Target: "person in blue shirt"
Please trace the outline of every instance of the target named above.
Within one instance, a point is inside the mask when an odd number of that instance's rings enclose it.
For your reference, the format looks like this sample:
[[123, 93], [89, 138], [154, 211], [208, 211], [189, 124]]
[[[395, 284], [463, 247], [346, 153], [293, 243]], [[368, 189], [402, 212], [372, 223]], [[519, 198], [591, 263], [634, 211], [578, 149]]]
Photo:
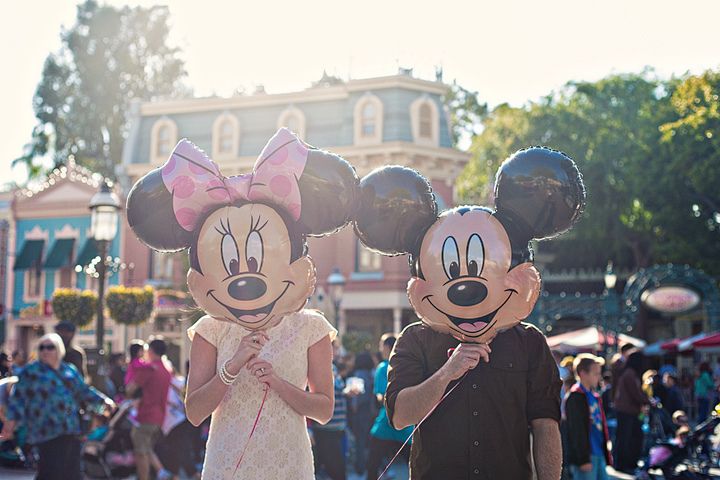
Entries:
[[568, 443], [567, 460], [571, 470], [573, 480], [607, 480], [606, 466], [613, 463], [607, 446], [609, 438], [601, 397], [596, 393], [601, 377], [601, 370], [605, 362], [602, 358], [589, 354], [580, 354], [575, 359], [573, 365], [577, 381], [570, 389], [566, 397], [566, 417], [568, 436]]
[[[395, 334], [387, 333], [381, 336], [380, 349], [383, 360], [378, 366], [375, 373], [373, 391], [381, 407], [370, 432], [370, 438], [367, 475], [367, 479], [377, 479], [383, 458], [391, 459], [412, 433], [413, 427], [409, 426], [401, 430], [396, 430], [391, 426], [383, 403], [388, 383], [388, 360], [396, 339]], [[407, 462], [409, 458], [409, 449], [407, 445], [403, 450], [402, 454]]]
[[81, 452], [79, 411], [81, 406], [103, 408], [108, 411], [114, 409], [114, 403], [101, 393], [85, 384], [83, 377], [73, 365], [62, 361], [65, 354], [64, 344], [60, 336], [54, 332], [41, 337], [38, 346], [38, 360], [27, 365], [18, 376], [18, 380], [8, 401], [7, 420], [0, 435], [3, 440], [12, 439], [17, 424], [24, 424], [27, 430], [27, 442], [37, 446], [39, 452], [38, 479], [49, 480], [82, 480], [80, 464]]

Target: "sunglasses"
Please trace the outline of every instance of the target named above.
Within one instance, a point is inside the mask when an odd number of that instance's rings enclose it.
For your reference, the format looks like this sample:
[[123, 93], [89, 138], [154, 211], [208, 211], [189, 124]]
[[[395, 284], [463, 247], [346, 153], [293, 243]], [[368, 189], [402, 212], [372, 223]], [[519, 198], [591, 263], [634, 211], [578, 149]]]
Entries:
[[52, 351], [56, 349], [56, 346], [52, 344], [41, 344], [43, 345], [39, 345], [38, 350], [41, 351], [45, 350]]

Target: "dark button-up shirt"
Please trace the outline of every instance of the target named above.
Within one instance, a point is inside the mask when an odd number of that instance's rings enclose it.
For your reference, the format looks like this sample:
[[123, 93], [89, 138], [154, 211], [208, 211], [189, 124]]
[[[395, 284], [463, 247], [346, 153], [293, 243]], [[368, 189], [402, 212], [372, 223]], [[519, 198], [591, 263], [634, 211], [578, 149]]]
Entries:
[[28, 435], [28, 442], [32, 444], [41, 443], [63, 435], [80, 434], [79, 410], [82, 404], [101, 406], [106, 397], [91, 387], [87, 386], [77, 369], [68, 363], [62, 361], [57, 371], [42, 362], [36, 361], [26, 366], [19, 375], [19, 379], [9, 399], [7, 415], [8, 419], [26, 424]]
[[[560, 420], [560, 381], [558, 371], [544, 337], [541, 332], [531, 325], [521, 324], [497, 335], [491, 344], [490, 363], [481, 361], [420, 427], [413, 437], [410, 465], [411, 479], [448, 479], [520, 480], [532, 478], [530, 455], [529, 425], [532, 420], [542, 418]], [[448, 349], [457, 347], [460, 343], [452, 336], [439, 333], [420, 323], [416, 323], [407, 327], [398, 339], [390, 359], [389, 382], [386, 398], [388, 416], [392, 420], [398, 393], [405, 388], [418, 385], [435, 373], [448, 360]], [[456, 382], [452, 382], [447, 389], [452, 388]]]

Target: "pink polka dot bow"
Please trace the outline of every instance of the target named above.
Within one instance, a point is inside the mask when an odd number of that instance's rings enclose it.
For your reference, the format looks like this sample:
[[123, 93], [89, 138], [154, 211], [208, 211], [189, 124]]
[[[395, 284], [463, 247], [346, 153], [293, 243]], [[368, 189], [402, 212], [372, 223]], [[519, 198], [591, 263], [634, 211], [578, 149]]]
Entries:
[[229, 177], [225, 177], [221, 174], [218, 166], [202, 150], [186, 139], [182, 139], [176, 146], [167, 162], [161, 168], [162, 178], [165, 186], [172, 195], [174, 214], [181, 227], [188, 231], [193, 231], [202, 215], [214, 207], [232, 204], [239, 200], [254, 202], [265, 201], [284, 209], [296, 220], [300, 218], [301, 200], [297, 179], [301, 176], [307, 162], [308, 148], [297, 136], [285, 128], [281, 128], [269, 141], [256, 161], [252, 173]]

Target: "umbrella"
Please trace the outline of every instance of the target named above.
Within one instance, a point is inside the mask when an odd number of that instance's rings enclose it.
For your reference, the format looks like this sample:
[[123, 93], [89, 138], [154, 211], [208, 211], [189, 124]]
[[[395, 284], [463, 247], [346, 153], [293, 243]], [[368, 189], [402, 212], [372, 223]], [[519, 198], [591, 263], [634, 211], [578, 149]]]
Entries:
[[720, 352], [720, 332], [715, 332], [717, 333], [709, 334], [703, 338], [696, 340], [693, 344], [694, 348], [703, 352], [717, 353]]
[[665, 355], [666, 351], [662, 349], [662, 344], [665, 343], [665, 340], [661, 340], [646, 346], [643, 350], [643, 353], [648, 356], [661, 356]]
[[699, 340], [707, 337], [711, 335], [710, 333], [700, 333], [695, 335], [694, 335], [685, 339], [681, 341], [677, 347], [678, 351], [683, 352], [693, 350], [695, 342]]
[[[591, 350], [599, 350], [604, 344], [607, 339], [607, 345], [615, 345], [615, 335], [608, 335], [606, 338], [602, 330], [595, 326], [585, 328], [553, 336], [547, 338], [548, 345], [552, 348], [564, 351]], [[623, 334], [618, 335], [620, 345], [631, 343], [638, 347], [642, 347], [647, 344], [643, 340]]]

